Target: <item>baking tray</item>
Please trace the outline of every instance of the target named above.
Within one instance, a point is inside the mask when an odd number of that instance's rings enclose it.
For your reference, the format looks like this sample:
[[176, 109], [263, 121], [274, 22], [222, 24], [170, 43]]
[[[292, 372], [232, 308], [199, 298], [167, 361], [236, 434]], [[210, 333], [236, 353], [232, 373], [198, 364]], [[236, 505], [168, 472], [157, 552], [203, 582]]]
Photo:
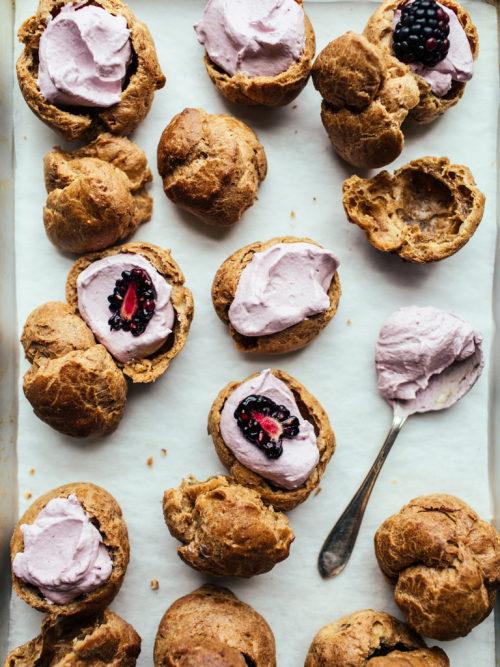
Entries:
[[[407, 127], [405, 150], [388, 170], [424, 155], [444, 155], [469, 166], [488, 199], [484, 219], [471, 241], [456, 256], [429, 267], [407, 265], [370, 247], [359, 229], [346, 223], [340, 200], [340, 185], [354, 170], [335, 157], [319, 120], [320, 98], [311, 83], [289, 107], [272, 111], [239, 107], [223, 100], [208, 81], [191, 25], [202, 15], [203, 0], [161, 3], [154, 0], [129, 1], [130, 8], [150, 27], [168, 83], [156, 96], [151, 112], [132, 137], [146, 152], [155, 177], [151, 189], [155, 204], [153, 219], [133, 237], [171, 248], [195, 297], [195, 317], [186, 347], [165, 375], [152, 386], [131, 387], [126, 414], [117, 432], [106, 439], [81, 442], [62, 437], [36, 419], [18, 388], [28, 364], [20, 356], [19, 333], [29, 311], [44, 301], [64, 298], [64, 281], [74, 258], [57, 252], [46, 239], [40, 215], [45, 198], [42, 175], [42, 156], [61, 140], [31, 114], [12, 82], [13, 61], [20, 49], [13, 35], [22, 21], [34, 12], [36, 3], [29, 0], [1, 4], [2, 43], [0, 143], [2, 224], [0, 277], [2, 329], [1, 383], [0, 504], [1, 572], [0, 655], [37, 634], [42, 616], [14, 597], [10, 605], [10, 638], [6, 622], [9, 594], [7, 547], [14, 520], [38, 495], [62, 483], [79, 480], [96, 482], [111, 491], [121, 504], [130, 532], [131, 562], [122, 588], [111, 607], [134, 625], [144, 640], [139, 665], [150, 664], [155, 632], [163, 612], [174, 600], [208, 580], [179, 561], [161, 514], [161, 494], [191, 472], [201, 479], [223, 471], [204, 428], [212, 399], [226, 383], [271, 365], [295, 375], [325, 405], [337, 437], [337, 451], [322, 480], [322, 491], [288, 515], [296, 537], [290, 557], [267, 574], [247, 580], [218, 580], [263, 614], [275, 632], [279, 665], [301, 665], [312, 637], [322, 625], [359, 608], [374, 607], [401, 616], [374, 560], [371, 539], [380, 522], [415, 495], [439, 491], [454, 493], [468, 501], [482, 516], [494, 518], [492, 499], [499, 464], [492, 445], [499, 433], [495, 371], [493, 307], [499, 315], [498, 293], [492, 298], [497, 201], [497, 168], [498, 50], [495, 6], [482, 0], [464, 2], [479, 30], [481, 49], [476, 73], [459, 104], [428, 128]], [[316, 572], [316, 556], [323, 539], [368, 469], [390, 424], [390, 409], [376, 392], [372, 350], [381, 324], [394, 309], [414, 302], [456, 311], [484, 332], [487, 369], [477, 385], [457, 406], [441, 414], [415, 417], [408, 422], [377, 483], [351, 561], [340, 577], [325, 583]], [[320, 337], [303, 351], [278, 357], [246, 357], [237, 352], [210, 305], [210, 283], [219, 265], [234, 250], [250, 242], [282, 234], [307, 235], [338, 253], [343, 294], [337, 315]], [[266, 149], [270, 171], [259, 191], [259, 200], [236, 227], [226, 232], [207, 228], [175, 208], [163, 195], [155, 164], [156, 146], [164, 126], [186, 106], [202, 106], [210, 112], [232, 113], [253, 126]], [[318, 50], [348, 29], [360, 32], [377, 2], [305, 3], [316, 32]], [[454, 666], [494, 665], [493, 618], [489, 618], [466, 638], [443, 644]], [[158, 592], [149, 588], [153, 577], [161, 583]], [[36, 272], [36, 281], [26, 275], [26, 266]]]

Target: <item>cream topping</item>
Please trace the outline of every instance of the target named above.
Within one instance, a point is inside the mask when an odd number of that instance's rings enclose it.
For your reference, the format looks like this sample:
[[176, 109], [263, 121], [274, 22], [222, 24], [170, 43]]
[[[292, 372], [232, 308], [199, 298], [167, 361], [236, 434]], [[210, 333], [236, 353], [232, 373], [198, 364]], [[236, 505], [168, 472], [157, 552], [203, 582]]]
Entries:
[[484, 364], [481, 345], [483, 336], [467, 322], [454, 314], [431, 307], [410, 306], [398, 310], [390, 316], [381, 329], [376, 347], [375, 360], [379, 390], [386, 399], [393, 400], [413, 401], [418, 411], [424, 411], [426, 399], [434, 399], [439, 389], [439, 383], [444, 384], [453, 368], [467, 362], [466, 372], [461, 372], [459, 390], [453, 393], [447, 392], [439, 407], [447, 407], [453, 404], [468, 391], [479, 375]]
[[299, 60], [304, 50], [305, 42], [305, 25], [303, 8], [294, 0], [260, 0], [256, 2], [249, 0], [209, 0], [202, 17], [198, 24], [194, 26], [199, 42], [204, 46], [210, 59], [231, 76], [240, 73], [246, 73], [249, 77], [264, 76], [275, 76], [285, 71], [295, 62]]
[[56, 604], [67, 604], [80, 595], [94, 590], [109, 580], [112, 570], [112, 562], [101, 535], [97, 529], [91, 522], [87, 513], [75, 495], [71, 494], [68, 498], [53, 498], [38, 515], [33, 524], [21, 524], [24, 541], [24, 552], [17, 553], [13, 562], [13, 571], [18, 578], [37, 587], [46, 599]]
[[247, 336], [258, 336], [272, 334], [283, 330], [327, 309], [330, 304], [328, 292], [332, 279], [339, 265], [337, 257], [329, 251], [310, 243], [299, 242], [295, 243], [280, 243], [260, 252], [256, 252], [241, 274], [234, 297], [228, 312], [229, 319], [233, 327], [241, 334]]
[[[129, 363], [135, 359], [142, 359], [152, 354], [159, 349], [171, 333], [175, 317], [175, 313], [170, 299], [172, 288], [147, 259], [139, 254], [131, 254], [119, 253], [94, 262], [78, 275], [77, 284], [78, 306], [81, 315], [96, 337], [116, 359], [124, 363]], [[112, 314], [109, 308], [108, 296], [112, 295], [117, 280], [119, 280], [123, 271], [130, 271], [135, 268], [141, 268], [149, 275], [156, 291], [155, 308], [154, 313], [143, 333], [134, 337], [131, 332], [122, 329], [112, 330], [108, 322]]]
[[[432, 68], [418, 62], [408, 64], [411, 70], [420, 76], [430, 84], [433, 93], [437, 96], [441, 97], [447, 94], [451, 88], [453, 81], [466, 82], [472, 78], [474, 69], [473, 55], [467, 36], [455, 12], [442, 4], [437, 3], [449, 17], [449, 32], [448, 39], [450, 43], [450, 48], [445, 58]], [[393, 30], [401, 18], [401, 9], [394, 12], [393, 25]]]
[[46, 27], [40, 38], [39, 47], [39, 62], [38, 85], [42, 94], [47, 101], [59, 105], [74, 105], [90, 107], [108, 107], [120, 101], [122, 86], [126, 76], [127, 68], [132, 58], [132, 50], [130, 34], [125, 17], [111, 14], [103, 8], [78, 2], [62, 6], [55, 18], [49, 15]]
[[[225, 403], [221, 413], [220, 430], [224, 442], [238, 460], [249, 469], [267, 479], [279, 488], [295, 489], [305, 482], [319, 461], [319, 454], [313, 425], [302, 417], [292, 392], [286, 384], [274, 376], [268, 368], [257, 376], [243, 383], [233, 391]], [[282, 439], [283, 451], [279, 458], [271, 459], [256, 445], [246, 439], [238, 426], [234, 413], [241, 401], [251, 395], [264, 395], [279, 406], [283, 405], [290, 413], [299, 420], [299, 432], [296, 437]]]

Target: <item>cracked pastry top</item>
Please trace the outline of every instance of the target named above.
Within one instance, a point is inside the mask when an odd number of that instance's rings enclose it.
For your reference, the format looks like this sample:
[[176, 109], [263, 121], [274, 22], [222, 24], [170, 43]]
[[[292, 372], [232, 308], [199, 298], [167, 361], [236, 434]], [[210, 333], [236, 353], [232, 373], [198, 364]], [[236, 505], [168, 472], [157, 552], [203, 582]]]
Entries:
[[[154, 43], [147, 27], [137, 19], [128, 7], [119, 0], [95, 0], [91, 3], [67, 0], [40, 0], [36, 14], [25, 21], [19, 29], [18, 38], [25, 46], [17, 62], [17, 77], [22, 94], [32, 111], [43, 121], [67, 140], [90, 140], [103, 131], [126, 136], [144, 119], [152, 104], [155, 90], [164, 87], [165, 79], [157, 59]], [[95, 32], [106, 35], [106, 39], [96, 39]]]
[[302, 0], [262, 0], [258, 3], [247, 0], [234, 0], [230, 4], [217, 0], [209, 0], [201, 19], [195, 27], [199, 42], [205, 46], [204, 63], [209, 77], [221, 94], [233, 102], [246, 105], [260, 105], [274, 107], [289, 104], [301, 91], [307, 82], [315, 52], [315, 38], [313, 28], [303, 9]]
[[451, 495], [435, 494], [413, 499], [397, 513], [385, 520], [375, 534], [375, 555], [382, 571], [389, 581], [395, 585], [395, 599], [410, 626], [425, 636], [440, 640], [448, 640], [464, 636], [485, 619], [493, 609], [500, 580], [500, 536], [493, 526], [479, 517], [465, 502]]
[[470, 239], [480, 222], [484, 211], [485, 198], [478, 188], [468, 167], [451, 163], [447, 157], [424, 157], [406, 164], [391, 175], [386, 170], [366, 180], [355, 175], [343, 182], [342, 200], [348, 221], [357, 224], [365, 233], [369, 242], [379, 250], [398, 254], [402, 258], [413, 263], [428, 263], [443, 259], [455, 253]]
[[225, 114], [209, 114], [202, 109], [187, 108], [174, 117], [162, 133], [157, 152], [158, 170], [163, 180], [164, 192], [170, 200], [206, 223], [225, 227], [236, 223], [257, 198], [257, 192], [260, 182], [266, 178], [267, 162], [265, 152], [254, 131], [247, 125], [233, 116]]

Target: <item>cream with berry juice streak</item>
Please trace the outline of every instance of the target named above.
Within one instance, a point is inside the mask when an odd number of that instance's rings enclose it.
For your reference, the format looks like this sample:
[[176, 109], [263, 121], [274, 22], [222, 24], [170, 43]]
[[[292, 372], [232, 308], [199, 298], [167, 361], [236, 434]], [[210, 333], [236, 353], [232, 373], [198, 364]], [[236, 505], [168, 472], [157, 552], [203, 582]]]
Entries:
[[408, 65], [410, 69], [429, 83], [434, 94], [441, 97], [448, 93], [454, 81], [465, 82], [472, 78], [474, 69], [472, 51], [466, 34], [456, 14], [450, 9], [434, 0], [414, 0], [395, 10], [392, 24], [393, 30], [392, 49], [397, 58]]
[[379, 391], [393, 407], [393, 420], [390, 430], [372, 467], [356, 493], [327, 537], [319, 553], [318, 566], [322, 578], [332, 578], [343, 570], [352, 552], [368, 500], [380, 470], [402, 427], [410, 415], [445, 409], [453, 405], [468, 392], [481, 374], [484, 364], [482, 349], [482, 335], [463, 319], [453, 314], [431, 307], [412, 306], [400, 309], [391, 315], [381, 329], [376, 347], [375, 360]]

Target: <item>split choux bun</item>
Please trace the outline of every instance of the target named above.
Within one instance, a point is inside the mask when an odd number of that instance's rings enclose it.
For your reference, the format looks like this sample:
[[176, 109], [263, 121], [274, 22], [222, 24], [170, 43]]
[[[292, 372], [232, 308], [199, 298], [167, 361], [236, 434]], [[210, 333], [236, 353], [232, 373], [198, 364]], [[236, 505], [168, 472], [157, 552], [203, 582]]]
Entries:
[[[431, 86], [419, 75], [414, 73], [408, 68], [419, 88], [419, 102], [409, 110], [408, 118], [418, 123], [427, 123], [431, 122], [441, 115], [448, 109], [456, 104], [463, 95], [466, 83], [454, 81], [450, 90], [445, 96], [439, 97], [432, 93]], [[363, 32], [364, 36], [372, 43], [382, 49], [385, 54], [392, 55], [391, 43], [392, 35], [392, 22], [395, 10], [401, 5], [400, 0], [385, 0], [375, 11], [369, 20]], [[473, 58], [477, 58], [479, 48], [477, 31], [467, 11], [455, 0], [439, 0], [444, 6], [452, 10], [456, 15], [465, 32], [470, 45]]]
[[107, 609], [95, 616], [59, 617], [51, 615], [46, 616], [42, 624], [41, 632], [37, 637], [12, 651], [5, 660], [4, 667], [24, 667], [28, 665], [49, 664], [53, 667], [69, 667], [87, 663], [101, 667], [134, 667], [140, 651], [141, 639], [134, 628], [111, 610]]
[[50, 241], [60, 250], [80, 254], [103, 249], [130, 236], [141, 225], [152, 217], [152, 201], [144, 186], [153, 179], [144, 152], [128, 139], [104, 132], [88, 145], [72, 152], [56, 148], [44, 157], [45, 182], [48, 196], [43, 215], [46, 233]]
[[236, 388], [251, 378], [256, 377], [259, 373], [252, 374], [241, 382], [231, 382], [222, 389], [212, 405], [208, 418], [208, 432], [211, 436], [218, 455], [223, 464], [238, 483], [258, 492], [264, 502], [272, 506], [277, 510], [288, 511], [305, 501], [310, 494], [319, 484], [325, 469], [335, 450], [335, 437], [326, 413], [318, 401], [294, 378], [282, 370], [272, 369], [271, 373], [278, 379], [285, 383], [292, 392], [302, 417], [313, 425], [317, 440], [316, 442], [319, 452], [319, 461], [305, 482], [299, 487], [295, 489], [281, 489], [274, 486], [271, 482], [240, 463], [223, 439], [220, 428], [221, 413], [226, 401]]
[[260, 336], [245, 336], [236, 331], [230, 322], [228, 312], [235, 295], [240, 277], [244, 269], [250, 262], [255, 253], [264, 251], [273, 246], [282, 243], [294, 243], [303, 242], [322, 247], [310, 239], [285, 236], [271, 239], [266, 242], [255, 242], [238, 250], [225, 260], [218, 270], [214, 278], [212, 286], [212, 299], [215, 310], [220, 320], [228, 326], [230, 334], [238, 350], [251, 353], [278, 354], [300, 349], [317, 337], [322, 330], [335, 315], [341, 294], [340, 282], [337, 270], [332, 279], [328, 292], [330, 303], [329, 307], [325, 310], [281, 331], [272, 334]]
[[157, 150], [158, 170], [163, 180], [164, 192], [170, 200], [208, 224], [225, 227], [236, 223], [257, 198], [258, 185], [266, 178], [267, 164], [265, 152], [254, 131], [241, 120], [226, 114], [209, 114], [202, 109], [187, 108], [174, 117], [162, 134]]
[[37, 84], [39, 58], [38, 54], [40, 37], [44, 31], [49, 15], [55, 15], [62, 6], [68, 4], [73, 0], [40, 0], [36, 14], [25, 21], [20, 28], [18, 34], [19, 39], [25, 46], [17, 62], [17, 77], [22, 94], [32, 111], [44, 122], [68, 141], [80, 140], [87, 141], [92, 139], [102, 132], [108, 132], [124, 136], [129, 135], [146, 116], [152, 104], [155, 90], [162, 88], [165, 84], [165, 78], [159, 65], [153, 40], [146, 25], [137, 19], [127, 5], [119, 0], [94, 0], [93, 4], [102, 8], [115, 15], [125, 16], [130, 33], [133, 53], [133, 60], [129, 68], [129, 76], [122, 92], [120, 102], [107, 108], [96, 108], [90, 109], [86, 107], [61, 108], [45, 100]]
[[407, 66], [376, 45], [371, 43], [365, 36], [349, 32], [327, 44], [316, 59], [312, 69], [313, 83], [323, 98], [321, 110], [322, 121], [334, 148], [343, 159], [355, 167], [366, 168], [381, 167], [393, 161], [401, 152], [404, 142], [401, 126], [411, 109], [419, 102], [419, 91], [417, 82]]
[[191, 593], [176, 600], [167, 610], [161, 620], [156, 637], [154, 651], [154, 667], [193, 667], [201, 665], [215, 665], [219, 667], [245, 667], [250, 664], [259, 667], [276, 667], [275, 643], [273, 634], [265, 619], [249, 605], [241, 601], [226, 588], [210, 585], [205, 585]]
[[201, 483], [193, 477], [182, 481], [180, 487], [165, 491], [163, 502], [164, 517], [170, 533], [185, 545], [178, 548], [178, 553], [182, 560], [203, 573], [216, 576], [230, 576], [249, 577], [267, 572], [289, 555], [290, 545], [294, 538], [286, 516], [265, 505], [257, 491], [239, 484], [228, 476], [214, 476]]
[[[225, 72], [211, 60], [205, 51], [204, 62], [208, 75], [220, 93], [229, 100], [236, 103], [251, 106], [259, 105], [273, 107], [286, 105], [296, 98], [305, 86], [309, 77], [316, 47], [314, 31], [308, 16], [304, 12], [305, 28], [305, 47], [300, 59], [283, 72], [275, 76], [262, 76], [250, 77], [245, 73], [238, 73], [232, 76]], [[302, 6], [302, 0], [295, 0]]]
[[395, 599], [409, 624], [419, 633], [438, 640], [449, 640], [466, 635], [489, 615], [495, 604], [496, 590], [500, 583], [500, 536], [493, 526], [480, 518], [466, 503], [451, 495], [435, 494], [416, 498], [380, 526], [375, 535], [375, 553], [381, 570], [391, 583], [395, 584]]
[[38, 588], [19, 579], [12, 570], [13, 588], [17, 595], [35, 609], [56, 616], [69, 616], [100, 611], [109, 605], [118, 592], [122, 584], [129, 560], [129, 544], [127, 528], [119, 505], [112, 495], [104, 489], [93, 484], [81, 482], [63, 485], [44, 494], [34, 501], [18, 522], [10, 542], [11, 562], [13, 562], [16, 554], [25, 550], [21, 524], [33, 524], [39, 514], [53, 498], [66, 498], [74, 494], [98, 529], [112, 561], [112, 569], [110, 577], [106, 582], [94, 590], [87, 593], [83, 593], [72, 601], [65, 604], [56, 604], [44, 598]]
[[366, 180], [355, 175], [343, 182], [342, 200], [348, 221], [357, 224], [365, 233], [369, 242], [380, 251], [395, 253], [407, 261], [415, 263], [428, 263], [443, 259], [455, 253], [469, 240], [481, 221], [484, 209], [485, 197], [476, 186], [473, 176], [467, 166], [451, 164], [448, 158], [424, 157], [406, 164], [391, 175], [386, 170]]
[[102, 345], [97, 344], [91, 331], [69, 305], [61, 302], [49, 302], [34, 310], [29, 316], [24, 327], [21, 339], [27, 359], [33, 364], [24, 377], [23, 390], [35, 413], [40, 419], [61, 433], [75, 437], [100, 436], [113, 432], [117, 427], [124, 413], [126, 403], [127, 385], [122, 372], [118, 369], [112, 357]]
[[342, 667], [449, 667], [449, 662], [445, 653], [439, 647], [427, 648], [423, 640], [408, 626], [394, 617], [384, 612], [367, 609], [343, 617], [332, 623], [321, 628], [314, 638], [307, 654], [304, 667], [322, 667], [326, 665]]
[[94, 262], [105, 257], [122, 253], [139, 254], [146, 258], [161, 275], [172, 287], [171, 300], [175, 313], [175, 318], [173, 330], [161, 348], [148, 357], [124, 364], [114, 359], [116, 366], [122, 369], [124, 374], [132, 379], [133, 383], [146, 383], [153, 382], [164, 373], [173, 359], [180, 351], [184, 347], [190, 327], [194, 312], [194, 304], [191, 291], [184, 284], [184, 276], [179, 266], [172, 257], [169, 251], [149, 243], [132, 242], [120, 246], [116, 246], [107, 250], [82, 256], [76, 261], [69, 273], [66, 284], [66, 298], [74, 312], [78, 314], [78, 301], [76, 284], [79, 274]]

